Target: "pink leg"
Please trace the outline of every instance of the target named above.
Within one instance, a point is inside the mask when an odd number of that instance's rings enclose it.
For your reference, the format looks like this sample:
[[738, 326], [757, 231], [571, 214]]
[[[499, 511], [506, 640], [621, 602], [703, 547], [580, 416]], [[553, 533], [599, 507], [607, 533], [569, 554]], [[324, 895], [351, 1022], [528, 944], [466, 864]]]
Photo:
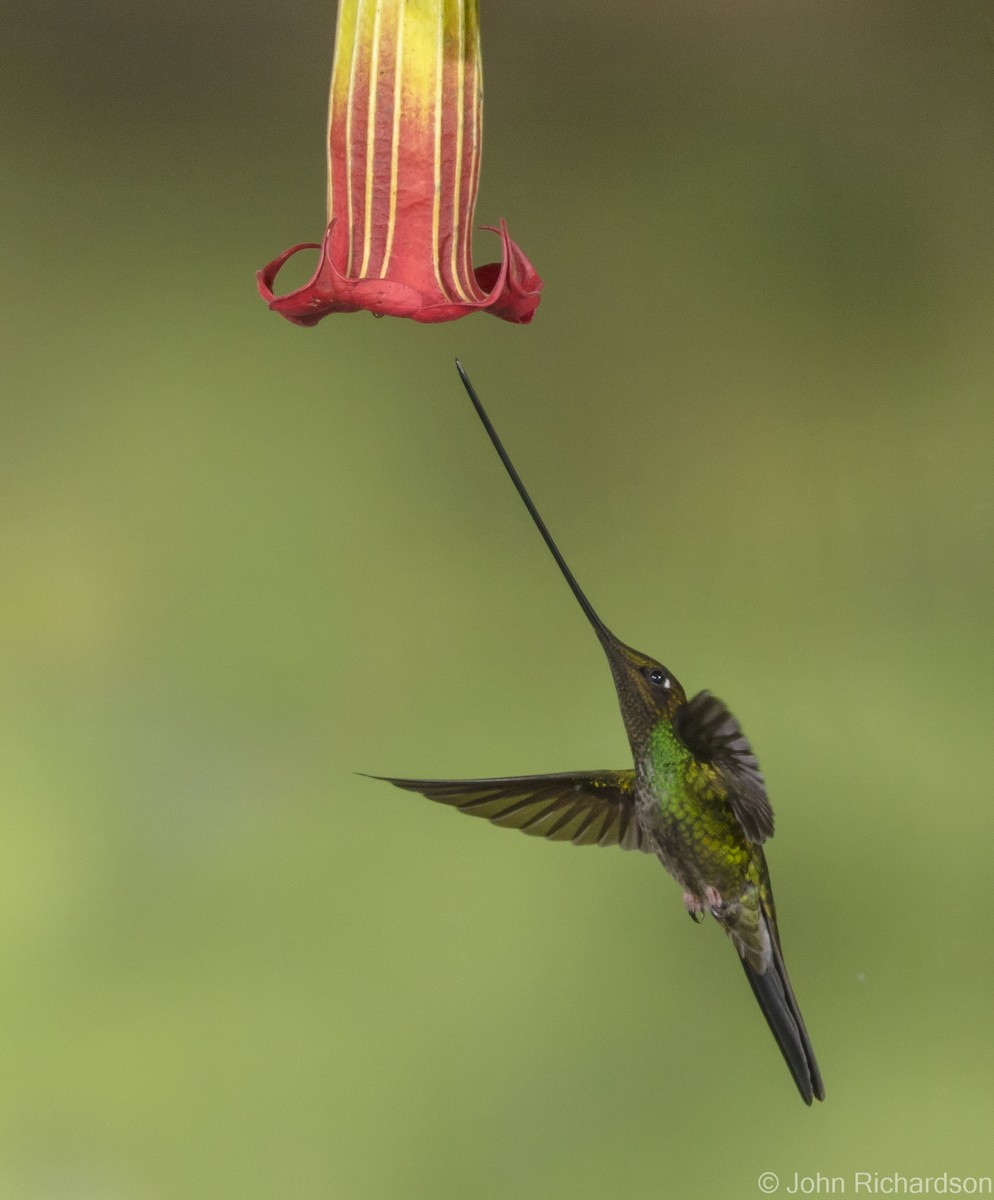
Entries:
[[683, 900], [688, 913], [696, 923], [700, 923], [703, 919], [703, 905], [699, 898], [690, 892], [684, 892], [683, 896]]

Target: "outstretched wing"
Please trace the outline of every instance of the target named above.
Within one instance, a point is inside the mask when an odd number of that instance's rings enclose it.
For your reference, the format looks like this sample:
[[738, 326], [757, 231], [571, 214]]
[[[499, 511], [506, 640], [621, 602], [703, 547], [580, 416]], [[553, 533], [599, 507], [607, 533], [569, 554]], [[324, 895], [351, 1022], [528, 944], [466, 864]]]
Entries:
[[620, 846], [624, 849], [651, 849], [644, 844], [634, 805], [634, 770], [572, 773], [473, 780], [425, 780], [377, 777], [406, 790], [417, 792], [468, 814], [485, 818], [497, 825], [517, 829], [530, 835], [581, 845]]
[[773, 813], [767, 796], [764, 777], [760, 771], [757, 759], [737, 720], [720, 700], [707, 691], [702, 691], [685, 703], [676, 713], [673, 724], [678, 735], [691, 752], [700, 760], [710, 764], [719, 771], [734, 814], [747, 838], [754, 844], [761, 844], [774, 833]]

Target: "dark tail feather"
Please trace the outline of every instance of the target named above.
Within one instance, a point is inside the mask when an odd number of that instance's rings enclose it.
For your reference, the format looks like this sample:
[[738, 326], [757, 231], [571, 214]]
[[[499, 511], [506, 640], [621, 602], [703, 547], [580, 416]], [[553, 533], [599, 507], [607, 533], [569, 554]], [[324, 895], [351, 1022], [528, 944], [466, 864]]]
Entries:
[[742, 963], [751, 987], [803, 1099], [809, 1106], [813, 1099], [824, 1100], [824, 1085], [804, 1023], [789, 981], [775, 931], [768, 923], [773, 959], [766, 973], [762, 975], [756, 973], [743, 958]]

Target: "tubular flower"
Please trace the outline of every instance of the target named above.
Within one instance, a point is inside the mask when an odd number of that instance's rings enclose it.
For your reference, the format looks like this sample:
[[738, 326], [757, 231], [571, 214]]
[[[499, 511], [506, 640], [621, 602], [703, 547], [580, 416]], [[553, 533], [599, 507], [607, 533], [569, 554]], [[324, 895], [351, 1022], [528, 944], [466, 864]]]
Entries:
[[[473, 213], [476, 202], [482, 142], [482, 74], [478, 0], [339, 0], [328, 129], [328, 224], [323, 243], [294, 245], [256, 274], [259, 293], [272, 309], [298, 325], [313, 325], [330, 313], [365, 310], [433, 323], [447, 321], [481, 309], [517, 324], [530, 321], [539, 302], [542, 282], [526, 256], [510, 238], [503, 219], [496, 230], [502, 245], [501, 261], [473, 269], [470, 256]], [[320, 249], [318, 268], [308, 284], [284, 296], [274, 296], [273, 284], [284, 263], [299, 251]]]

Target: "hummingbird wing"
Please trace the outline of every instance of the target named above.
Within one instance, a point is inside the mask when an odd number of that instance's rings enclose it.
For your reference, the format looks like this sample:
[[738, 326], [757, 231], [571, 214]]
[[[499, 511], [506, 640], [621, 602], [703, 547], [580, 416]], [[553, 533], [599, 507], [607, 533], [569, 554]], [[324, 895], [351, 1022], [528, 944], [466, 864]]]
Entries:
[[580, 845], [620, 846], [624, 849], [652, 850], [644, 842], [634, 805], [634, 770], [555, 774], [471, 780], [427, 780], [375, 777], [453, 807], [467, 814], [486, 818], [496, 825], [518, 829], [527, 834]]
[[718, 771], [732, 811], [749, 841], [759, 846], [774, 833], [774, 817], [757, 759], [737, 720], [724, 703], [708, 691], [701, 691], [679, 708], [673, 718], [674, 729], [687, 747], [698, 759], [711, 765]]

